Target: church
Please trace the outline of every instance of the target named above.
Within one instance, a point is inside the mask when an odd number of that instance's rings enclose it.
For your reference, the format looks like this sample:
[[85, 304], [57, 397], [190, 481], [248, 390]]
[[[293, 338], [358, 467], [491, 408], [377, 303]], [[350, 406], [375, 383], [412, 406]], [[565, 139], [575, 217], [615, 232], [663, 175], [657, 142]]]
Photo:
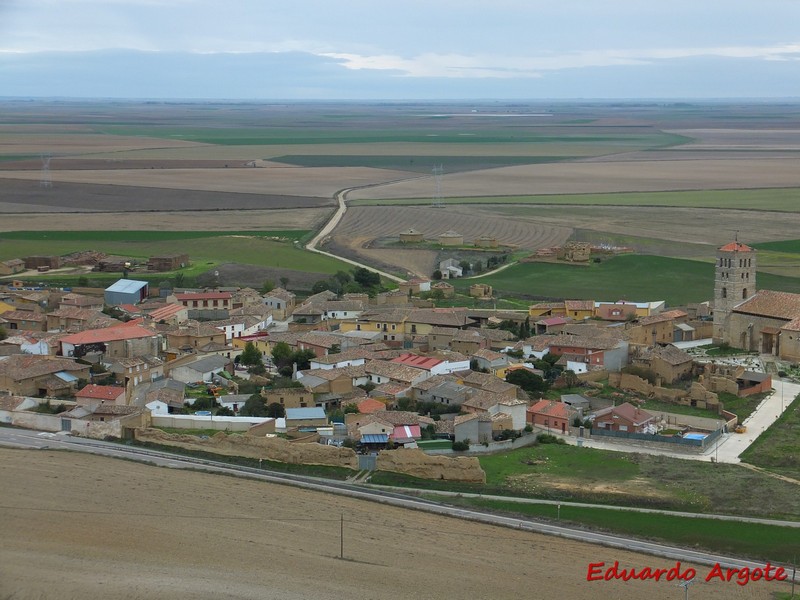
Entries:
[[788, 362], [800, 362], [800, 294], [767, 290], [756, 290], [756, 250], [736, 240], [718, 249], [715, 270], [713, 333], [713, 343], [726, 343], [733, 347], [775, 356]]

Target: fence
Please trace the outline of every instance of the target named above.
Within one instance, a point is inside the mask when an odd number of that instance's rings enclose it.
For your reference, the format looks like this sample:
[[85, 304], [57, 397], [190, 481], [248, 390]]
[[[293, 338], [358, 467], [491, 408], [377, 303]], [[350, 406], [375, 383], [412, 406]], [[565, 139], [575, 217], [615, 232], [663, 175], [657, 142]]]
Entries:
[[591, 433], [593, 437], [610, 437], [643, 441], [678, 445], [683, 446], [691, 446], [699, 448], [706, 448], [718, 438], [722, 433], [723, 429], [718, 429], [710, 433], [704, 439], [690, 439], [674, 436], [664, 436], [649, 434], [614, 431], [605, 430], [600, 428], [593, 428]]

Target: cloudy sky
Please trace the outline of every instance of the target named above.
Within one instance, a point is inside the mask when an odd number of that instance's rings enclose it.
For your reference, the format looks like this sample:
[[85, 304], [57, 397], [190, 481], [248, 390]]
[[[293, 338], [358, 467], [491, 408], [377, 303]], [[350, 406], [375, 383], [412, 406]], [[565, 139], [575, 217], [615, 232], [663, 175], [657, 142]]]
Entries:
[[767, 98], [800, 97], [800, 2], [793, 0], [433, 0], [142, 0], [0, 0], [0, 96], [46, 96], [167, 98], [317, 99], [600, 98]]

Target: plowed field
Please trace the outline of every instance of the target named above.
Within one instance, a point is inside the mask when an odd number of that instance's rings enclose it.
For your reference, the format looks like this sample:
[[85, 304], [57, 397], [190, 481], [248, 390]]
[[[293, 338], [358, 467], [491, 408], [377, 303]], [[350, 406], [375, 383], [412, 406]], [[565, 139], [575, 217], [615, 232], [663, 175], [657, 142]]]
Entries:
[[[21, 600], [48, 598], [92, 600], [121, 599], [338, 599], [523, 598], [592, 600], [596, 598], [670, 600], [682, 595], [673, 581], [586, 582], [588, 563], [620, 561], [621, 566], [670, 568], [672, 561], [519, 531], [477, 524], [282, 486], [213, 475], [172, 470], [75, 453], [0, 449], [0, 480], [14, 484], [0, 486], [3, 515], [0, 530], [0, 597]], [[778, 587], [760, 580], [744, 587], [731, 583], [695, 583], [691, 593], [707, 600], [767, 599]], [[340, 560], [340, 515], [344, 515], [344, 560]], [[709, 567], [695, 567], [704, 576]]]

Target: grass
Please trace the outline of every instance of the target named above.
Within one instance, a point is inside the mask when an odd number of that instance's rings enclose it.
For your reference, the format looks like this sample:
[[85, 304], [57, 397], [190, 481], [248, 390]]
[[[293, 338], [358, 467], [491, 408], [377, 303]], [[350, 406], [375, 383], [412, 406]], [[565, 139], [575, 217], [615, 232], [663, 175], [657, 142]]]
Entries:
[[668, 412], [678, 414], [722, 420], [720, 416], [714, 411], [695, 407], [664, 402], [653, 399], [646, 399], [641, 406], [646, 410]]
[[441, 489], [456, 492], [525, 497], [621, 506], [632, 506], [701, 513], [706, 512], [800, 520], [800, 507], [797, 503], [797, 486], [762, 473], [731, 464], [718, 464], [653, 455], [621, 453], [566, 445], [546, 444], [478, 458], [486, 474], [487, 483], [483, 485], [424, 480], [398, 474], [378, 472], [371, 477], [371, 483], [426, 489]]
[[[800, 255], [800, 239], [796, 240], [788, 240], [772, 242], [768, 242], [755, 244], [751, 245], [758, 250], [771, 251], [782, 253], [796, 254]], [[761, 255], [759, 252], [759, 258]]]
[[421, 441], [417, 443], [420, 448], [424, 450], [449, 449], [452, 447], [452, 442], [448, 440], [431, 440], [429, 441]]
[[[655, 256], [621, 255], [598, 264], [592, 263], [584, 267], [547, 263], [519, 263], [494, 275], [470, 279], [469, 284], [477, 282], [492, 285], [495, 290], [504, 294], [533, 298], [557, 298], [642, 301], [663, 300], [672, 306], [707, 300], [713, 293], [713, 264], [697, 261]], [[800, 283], [800, 279], [759, 273], [759, 288], [783, 291], [796, 291]], [[467, 283], [455, 283], [462, 291], [468, 288]]]
[[596, 508], [588, 508], [562, 505], [560, 509], [552, 505], [523, 504], [514, 502], [473, 498], [447, 498], [445, 502], [480, 508], [498, 512], [555, 521], [560, 511], [559, 524], [566, 523], [642, 538], [661, 541], [685, 547], [702, 548], [714, 552], [744, 556], [751, 559], [787, 563], [800, 551], [800, 536], [794, 528], [710, 519], [681, 517]]
[[777, 421], [757, 438], [753, 444], [745, 450], [740, 457], [743, 461], [768, 470], [800, 480], [800, 394], [791, 403]]
[[[765, 393], [744, 397], [740, 397], [735, 394], [721, 391], [718, 395], [726, 410], [737, 415], [740, 423], [752, 414], [764, 398], [769, 394]], [[798, 451], [800, 451], [800, 442], [798, 445]]]
[[241, 236], [253, 237], [276, 238], [282, 240], [299, 240], [310, 232], [306, 230], [282, 230], [266, 231], [262, 230], [246, 231], [131, 231], [24, 231], [0, 232], [0, 240], [36, 241], [43, 242], [57, 241], [74, 242], [148, 242], [146, 243], [177, 240], [191, 240], [201, 238]]
[[[522, 204], [545, 205], [579, 205], [657, 207], [712, 208], [789, 212], [800, 212], [800, 188], [771, 188], [767, 189], [735, 190], [700, 190], [673, 192], [643, 192], [596, 194], [579, 194], [442, 198], [445, 204]], [[353, 206], [366, 205], [407, 205], [430, 204], [430, 198], [418, 199], [372, 199], [352, 200], [348, 203]]]
[[[204, 436], [207, 437], [212, 437], [222, 430], [210, 429], [188, 429], [182, 428], [160, 427], [155, 427], [158, 429], [171, 434], [188, 435], [200, 437]], [[234, 433], [227, 431], [222, 431], [223, 433], [228, 434]]]

